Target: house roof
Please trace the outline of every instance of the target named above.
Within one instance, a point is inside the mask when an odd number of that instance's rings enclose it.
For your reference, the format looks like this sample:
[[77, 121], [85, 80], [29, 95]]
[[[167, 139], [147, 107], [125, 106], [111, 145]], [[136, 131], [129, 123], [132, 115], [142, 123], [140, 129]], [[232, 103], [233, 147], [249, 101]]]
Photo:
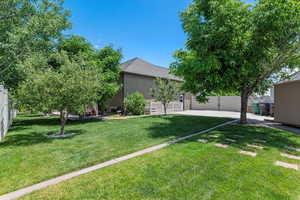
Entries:
[[294, 80], [300, 80], [300, 71], [296, 73], [294, 77]]
[[283, 82], [276, 84], [275, 85], [275, 86], [287, 84], [298, 82], [300, 82], [300, 79], [296, 80], [292, 80]]
[[179, 81], [183, 81], [183, 80], [171, 74], [170, 73], [169, 69], [152, 64], [143, 60], [139, 58], [135, 58], [121, 64], [122, 71], [126, 73], [130, 73], [140, 75], [148, 76], [152, 77], [167, 78], [173, 80]]
[[291, 80], [288, 80], [280, 82], [274, 85], [279, 85], [289, 83], [296, 82], [300, 81], [300, 71], [298, 72], [297, 72], [293, 75]]

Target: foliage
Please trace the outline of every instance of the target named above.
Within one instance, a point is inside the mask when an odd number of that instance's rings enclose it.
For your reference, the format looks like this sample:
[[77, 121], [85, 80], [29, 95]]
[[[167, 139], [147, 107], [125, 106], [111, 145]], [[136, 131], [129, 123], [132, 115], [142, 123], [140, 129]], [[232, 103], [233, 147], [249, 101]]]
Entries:
[[66, 37], [61, 38], [61, 39], [58, 44], [58, 50], [67, 52], [70, 57], [74, 57], [79, 56], [82, 54], [86, 54], [88, 56], [90, 53], [91, 55], [93, 50], [94, 50], [91, 43], [89, 42], [83, 37], [75, 35], [71, 35]]
[[[92, 67], [99, 71], [101, 73], [101, 77], [100, 81], [102, 86], [97, 93], [98, 93], [98, 97], [97, 101], [100, 112], [104, 112], [107, 106], [107, 101], [113, 97], [117, 93], [120, 88], [119, 78], [119, 74], [121, 71], [120, 67], [120, 63], [122, 58], [122, 54], [120, 50], [116, 50], [111, 46], [106, 46], [101, 49], [94, 49], [90, 43], [84, 38], [79, 36], [72, 35], [61, 40], [58, 45], [58, 51], [66, 51], [70, 59], [74, 59], [75, 60], [82, 65]], [[61, 60], [52, 59], [51, 64], [55, 67], [61, 65]]]
[[17, 91], [17, 96], [18, 104], [30, 110], [44, 112], [60, 111], [61, 115], [61, 134], [64, 134], [64, 127], [69, 113], [74, 113], [83, 112], [84, 106], [85, 105], [94, 103], [97, 99], [97, 92], [101, 86], [99, 79], [101, 79], [101, 73], [92, 68], [84, 68], [66, 57], [65, 55], [60, 55], [65, 58], [64, 63], [58, 70], [49, 69], [46, 66], [44, 70], [31, 68], [30, 72], [31, 74], [26, 81], [22, 83]]
[[165, 79], [157, 78], [155, 81], [155, 87], [150, 89], [150, 94], [151, 92], [152, 97], [154, 97], [156, 101], [158, 101], [162, 103], [164, 107], [164, 113], [167, 114], [167, 107], [169, 103], [179, 98], [180, 92], [178, 84], [176, 82], [169, 79]]
[[143, 95], [143, 94], [137, 92], [127, 96], [124, 101], [125, 111], [125, 113], [130, 113], [134, 115], [140, 115], [144, 114], [145, 110], [146, 101]]
[[10, 89], [15, 89], [21, 81], [25, 79], [26, 75], [19, 66], [25, 59], [36, 53], [46, 55], [51, 52], [56, 42], [61, 36], [62, 31], [70, 27], [70, 22], [68, 21], [69, 11], [63, 9], [63, 0], [1, 0], [0, 3], [0, 82], [4, 83], [5, 86]]
[[242, 102], [241, 122], [246, 123], [246, 118], [247, 102], [250, 95], [254, 93], [264, 93], [273, 83], [274, 74], [286, 75], [284, 68], [293, 68], [299, 65], [299, 55], [300, 7], [298, 1], [292, 0], [282, 0], [278, 1], [270, 0], [259, 0], [255, 6], [248, 5], [238, 0], [194, 0], [192, 4], [181, 15], [183, 27], [188, 37], [186, 45], [186, 49], [177, 51], [175, 54], [176, 62], [172, 64], [173, 72], [177, 75], [185, 78], [184, 88], [193, 93], [199, 95], [199, 99], [204, 99], [212, 93], [229, 92], [237, 92], [241, 94]]
[[92, 60], [93, 60], [94, 64], [93, 66], [98, 69], [101, 69], [103, 74], [102, 78], [102, 86], [100, 90], [98, 92], [98, 100], [97, 98], [98, 105], [100, 112], [104, 112], [104, 111], [107, 106], [107, 101], [111, 99], [119, 90], [121, 87], [119, 80], [121, 70], [120, 65], [122, 57], [122, 53], [121, 50], [116, 50], [112, 48], [114, 47], [108, 46], [96, 51], [94, 56]]

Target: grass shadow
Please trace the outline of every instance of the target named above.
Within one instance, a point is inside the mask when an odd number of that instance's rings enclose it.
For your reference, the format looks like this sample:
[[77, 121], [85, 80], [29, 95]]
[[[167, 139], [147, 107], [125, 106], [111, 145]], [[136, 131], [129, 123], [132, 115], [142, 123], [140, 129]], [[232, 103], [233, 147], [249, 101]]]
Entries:
[[[32, 118], [32, 117], [16, 119], [13, 124], [12, 127], [13, 128], [17, 126], [31, 126], [35, 125], [44, 126], [56, 126], [60, 124], [60, 121], [58, 117], [53, 117], [41, 116], [43, 117]], [[87, 119], [83, 120], [68, 120], [67, 123], [69, 125], [79, 125], [89, 123], [97, 123], [102, 121], [103, 120], [95, 119]]]
[[185, 136], [199, 132], [228, 121], [230, 121], [229, 119], [223, 118], [206, 117], [196, 116], [173, 115], [170, 116], [172, 117], [157, 116], [154, 118], [159, 118], [158, 122], [153, 121], [151, 125], [147, 130], [149, 131], [149, 135], [154, 138], [176, 138], [180, 137]]
[[55, 140], [69, 140], [78, 136], [85, 133], [84, 132], [84, 131], [80, 129], [75, 129], [77, 130], [66, 130], [66, 133], [73, 133], [77, 134], [71, 137], [61, 138], [49, 138], [46, 136], [51, 135], [56, 133], [50, 132], [32, 132], [24, 134], [18, 134], [8, 135], [3, 142], [0, 143], [0, 148], [3, 147], [12, 147], [27, 146], [39, 144], [44, 143], [50, 143], [54, 141]]
[[[253, 148], [247, 146], [248, 144], [253, 145], [259, 146], [263, 146], [265, 151], [271, 148], [276, 148], [282, 151], [289, 152], [286, 147], [300, 148], [300, 142], [296, 141], [297, 136], [289, 132], [274, 128], [261, 126], [243, 125], [231, 125], [222, 127], [207, 133], [180, 142], [185, 143], [193, 141], [197, 138], [202, 138], [208, 140], [208, 142], [214, 142], [218, 143], [227, 144], [234, 147], [245, 150], [253, 150]], [[171, 118], [163, 118], [168, 122], [154, 122], [150, 128], [149, 127], [151, 137], [161, 137], [165, 138], [170, 137], [174, 137], [176, 138], [196, 133], [201, 131], [212, 127], [225, 122], [225, 119], [221, 120], [223, 118], [217, 118], [201, 117], [197, 116], [193, 117], [189, 116], [188, 118], [184, 116], [174, 116]], [[218, 138], [210, 138], [207, 136], [211, 134], [218, 135]], [[255, 139], [264, 141], [266, 142], [260, 142], [254, 141]], [[236, 140], [234, 142], [228, 141], [228, 139]], [[196, 127], [191, 129], [190, 127]]]
[[[300, 143], [296, 141], [297, 136], [291, 133], [277, 129], [269, 127], [265, 127], [234, 125], [223, 127], [215, 130], [207, 134], [200, 136], [201, 139], [206, 139], [210, 142], [213, 142], [225, 144], [244, 150], [251, 151], [256, 151], [257, 149], [246, 145], [254, 145], [258, 146], [263, 147], [263, 150], [269, 150], [269, 148], [274, 148], [278, 149], [282, 151], [289, 152], [286, 147], [291, 147], [298, 148], [300, 147]], [[207, 135], [214, 135], [219, 136], [216, 138], [211, 138]], [[229, 141], [234, 140], [236, 141]]]

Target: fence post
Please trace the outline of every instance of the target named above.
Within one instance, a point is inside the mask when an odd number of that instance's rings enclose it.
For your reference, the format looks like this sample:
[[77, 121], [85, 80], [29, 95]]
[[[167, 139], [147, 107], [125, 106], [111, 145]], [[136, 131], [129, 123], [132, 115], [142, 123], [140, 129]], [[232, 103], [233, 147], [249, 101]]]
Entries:
[[14, 110], [12, 106], [12, 102], [10, 100], [8, 95], [8, 91], [3, 87], [5, 86], [0, 85], [0, 141], [4, 138], [9, 128], [12, 123], [13, 118], [15, 117]]

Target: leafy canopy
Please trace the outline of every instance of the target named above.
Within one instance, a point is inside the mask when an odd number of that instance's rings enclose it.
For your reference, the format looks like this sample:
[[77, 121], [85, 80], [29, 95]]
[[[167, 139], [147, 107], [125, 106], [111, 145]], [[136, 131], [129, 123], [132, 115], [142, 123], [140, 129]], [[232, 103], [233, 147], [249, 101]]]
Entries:
[[103, 77], [103, 87], [98, 92], [98, 104], [100, 111], [104, 111], [107, 104], [107, 101], [111, 99], [119, 90], [121, 87], [119, 80], [121, 69], [120, 65], [122, 57], [123, 57], [122, 54], [121, 50], [116, 50], [112, 48], [114, 47], [108, 46], [107, 46], [99, 50], [96, 50], [95, 54], [93, 58], [94, 66], [99, 69], [101, 68], [102, 69]]
[[70, 22], [68, 21], [69, 11], [65, 10], [62, 5], [64, 0], [1, 0], [0, 3], [0, 82], [4, 84], [7, 88], [12, 89], [16, 88], [20, 82], [25, 79], [25, 75], [18, 65], [33, 54], [38, 53], [45, 55], [52, 51], [53, 48], [56, 44], [56, 40], [61, 39], [62, 32], [71, 26]]
[[50, 55], [47, 60], [48, 66], [53, 69], [59, 69], [63, 65], [65, 60], [60, 52], [65, 52], [64, 55], [74, 62], [76, 62], [83, 67], [90, 67], [95, 69], [100, 76], [97, 81], [102, 85], [97, 92], [97, 99], [96, 103], [98, 103], [101, 112], [103, 110], [108, 100], [112, 98], [116, 94], [120, 88], [119, 79], [119, 73], [121, 72], [120, 63], [122, 58], [122, 54], [120, 50], [116, 50], [110, 46], [106, 46], [101, 49], [97, 49], [93, 48], [92, 44], [84, 38], [80, 36], [73, 35], [64, 37], [58, 42], [57, 47]]
[[59, 111], [69, 113], [79, 113], [84, 111], [84, 105], [90, 104], [96, 101], [97, 97], [97, 92], [101, 86], [100, 82], [98, 80], [101, 74], [96, 70], [92, 68], [83, 68], [79, 64], [68, 59], [65, 53], [60, 53], [61, 59], [64, 59], [64, 63], [58, 70], [54, 70], [48, 67], [46, 62], [40, 60], [40, 64], [44, 64], [44, 69], [31, 67], [27, 72], [32, 74], [21, 84], [17, 91], [17, 99], [19, 104], [24, 108], [31, 110], [44, 112]]
[[150, 89], [150, 92], [153, 98], [154, 96], [155, 100], [161, 102], [164, 106], [164, 111], [166, 115], [166, 113], [167, 105], [173, 101], [179, 98], [180, 93], [179, 84], [176, 82], [172, 80], [168, 79], [156, 78], [155, 83], [155, 87]]
[[259, 0], [254, 7], [238, 0], [194, 0], [187, 10], [181, 13], [181, 18], [184, 30], [188, 37], [186, 44], [186, 49], [178, 50], [175, 54], [176, 62], [171, 65], [174, 73], [179, 76], [184, 77], [185, 81], [184, 86], [186, 90], [199, 95], [199, 100], [204, 101], [208, 95], [222, 93], [238, 93], [243, 94], [248, 97], [254, 93], [264, 93], [273, 83], [276, 76], [286, 76], [289, 70], [282, 70], [288, 68], [294, 68], [298, 66], [299, 58], [300, 9], [298, 0]]

